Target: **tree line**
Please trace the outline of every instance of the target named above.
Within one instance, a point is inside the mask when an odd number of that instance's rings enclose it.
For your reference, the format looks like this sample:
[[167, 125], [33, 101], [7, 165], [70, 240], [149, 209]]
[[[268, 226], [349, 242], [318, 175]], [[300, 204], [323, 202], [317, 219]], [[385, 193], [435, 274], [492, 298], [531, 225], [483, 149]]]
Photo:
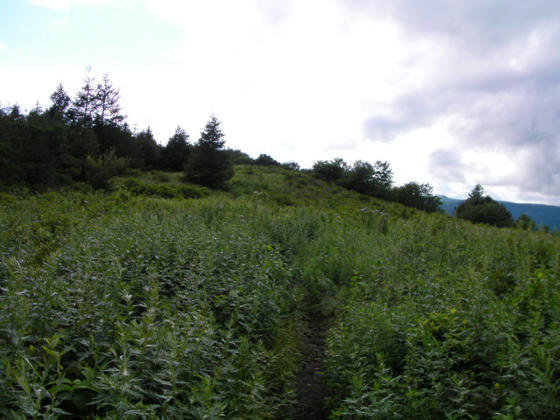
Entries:
[[59, 84], [50, 97], [51, 105], [44, 110], [39, 104], [29, 112], [24, 112], [17, 104], [10, 107], [0, 107], [0, 185], [9, 186], [21, 184], [37, 189], [85, 182], [96, 188], [106, 188], [108, 179], [130, 168], [144, 170], [185, 171], [185, 180], [214, 188], [222, 188], [233, 173], [233, 164], [278, 165], [288, 169], [300, 169], [296, 162], [281, 164], [264, 154], [255, 159], [240, 151], [225, 148], [224, 136], [217, 118], [212, 115], [198, 141], [191, 143], [187, 132], [179, 125], [165, 146], [158, 144], [150, 128], [138, 132], [130, 128], [120, 105], [120, 91], [113, 86], [108, 75], [104, 74], [99, 83], [88, 72], [82, 86], [74, 98], [70, 97], [63, 85]]
[[[339, 157], [329, 161], [318, 161], [313, 165], [312, 174], [316, 177], [328, 182], [333, 182], [348, 189], [354, 190], [360, 193], [392, 201], [427, 212], [440, 212], [442, 202], [441, 198], [433, 193], [433, 187], [426, 183], [410, 182], [401, 186], [393, 187], [393, 173], [388, 162], [377, 161], [373, 164], [359, 160], [350, 165]], [[481, 185], [477, 184], [466, 199], [455, 210], [455, 217], [477, 223], [481, 223], [501, 227], [515, 227], [525, 230], [537, 230], [536, 222], [524, 213], [515, 221], [507, 208], [485, 193]]]
[[[0, 186], [22, 184], [38, 189], [71, 184], [88, 183], [94, 188], [108, 188], [108, 179], [130, 168], [141, 170], [185, 171], [185, 180], [212, 188], [223, 188], [234, 173], [233, 166], [239, 164], [282, 167], [291, 170], [301, 170], [296, 162], [281, 163], [264, 153], [255, 159], [238, 150], [227, 149], [219, 121], [215, 116], [211, 116], [197, 142], [190, 143], [188, 133], [179, 125], [164, 147], [157, 143], [149, 127], [139, 132], [130, 128], [120, 105], [120, 92], [112, 84], [106, 73], [98, 83], [88, 72], [81, 88], [72, 100], [61, 83], [50, 96], [51, 104], [44, 110], [39, 104], [26, 114], [18, 105], [0, 108]], [[315, 177], [367, 195], [396, 202], [428, 212], [440, 211], [441, 201], [429, 184], [412, 182], [394, 188], [393, 173], [388, 162], [377, 161], [373, 164], [360, 160], [351, 165], [339, 158], [327, 161], [316, 161], [309, 172]], [[511, 215], [503, 206], [484, 194], [481, 186], [477, 186], [466, 201], [457, 208], [456, 216], [475, 222], [493, 224], [497, 226], [514, 226]], [[534, 229], [534, 222], [525, 215], [517, 224], [526, 229]]]
[[[190, 170], [188, 174], [192, 180], [213, 187], [220, 186], [232, 171], [233, 159], [245, 155], [237, 151], [225, 151], [218, 120], [212, 116], [197, 144], [190, 144], [188, 134], [179, 125], [165, 146], [157, 143], [150, 128], [137, 132], [129, 127], [120, 105], [120, 93], [112, 84], [106, 73], [98, 84], [89, 73], [79, 91], [72, 100], [61, 83], [50, 96], [51, 104], [44, 110], [39, 104], [27, 113], [22, 111], [18, 105], [0, 108], [0, 184], [8, 185], [23, 184], [38, 189], [75, 183], [89, 183], [95, 188], [105, 188], [109, 178], [129, 168], [148, 170], [183, 171], [187, 163]], [[213, 172], [214, 176], [204, 175], [202, 171]]]
[[351, 166], [339, 157], [329, 161], [317, 161], [313, 166], [312, 172], [315, 177], [329, 182], [333, 182], [346, 188], [368, 195], [391, 201], [395, 201], [410, 207], [414, 207], [427, 212], [435, 212], [440, 211], [441, 199], [433, 193], [433, 187], [428, 184], [422, 184], [415, 182], [411, 182], [399, 187], [393, 187], [393, 173], [388, 162], [377, 161], [373, 164], [361, 160], [357, 161]]

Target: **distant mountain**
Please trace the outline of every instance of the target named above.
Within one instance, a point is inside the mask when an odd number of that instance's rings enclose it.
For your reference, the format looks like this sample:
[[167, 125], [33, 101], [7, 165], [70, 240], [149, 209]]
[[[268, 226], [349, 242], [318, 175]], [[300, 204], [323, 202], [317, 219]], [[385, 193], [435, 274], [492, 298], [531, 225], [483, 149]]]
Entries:
[[[516, 219], [522, 214], [526, 214], [534, 220], [539, 227], [542, 224], [549, 226], [550, 229], [555, 229], [560, 230], [560, 207], [556, 206], [537, 204], [516, 203], [503, 201], [500, 201], [511, 213], [514, 219]], [[443, 202], [441, 208], [448, 213], [452, 215], [456, 207], [464, 200], [451, 198], [444, 196], [440, 196]]]

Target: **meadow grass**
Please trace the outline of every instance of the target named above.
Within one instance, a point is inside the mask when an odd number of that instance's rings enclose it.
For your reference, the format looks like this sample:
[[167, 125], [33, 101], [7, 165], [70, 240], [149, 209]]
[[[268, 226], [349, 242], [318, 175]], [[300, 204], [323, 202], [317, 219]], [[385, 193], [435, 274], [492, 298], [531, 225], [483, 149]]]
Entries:
[[296, 411], [295, 386], [303, 351], [300, 338], [305, 314], [314, 313], [332, 320], [326, 343], [325, 377], [329, 393], [326, 403], [330, 418], [554, 418], [560, 410], [560, 344], [559, 239], [554, 235], [472, 225], [441, 214], [427, 214], [364, 196], [316, 180], [303, 173], [280, 169], [244, 166], [239, 168], [227, 191], [203, 194], [197, 199], [132, 190], [135, 186], [149, 184], [178, 191], [179, 177], [135, 174], [136, 181], [118, 180], [119, 188], [109, 193], [53, 192], [0, 196], [0, 414], [6, 418], [294, 418]]

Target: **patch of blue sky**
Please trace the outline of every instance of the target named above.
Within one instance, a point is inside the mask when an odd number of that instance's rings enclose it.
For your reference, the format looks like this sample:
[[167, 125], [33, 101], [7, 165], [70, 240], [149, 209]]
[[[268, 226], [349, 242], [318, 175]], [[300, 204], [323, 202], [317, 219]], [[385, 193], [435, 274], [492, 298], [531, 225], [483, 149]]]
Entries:
[[140, 3], [132, 3], [126, 7], [116, 7], [110, 3], [95, 5], [74, 5], [68, 10], [60, 10], [41, 7], [19, 0], [3, 0], [0, 9], [0, 43], [5, 46], [0, 60], [5, 65], [44, 65], [74, 63], [81, 63], [85, 66], [103, 62], [103, 66], [134, 66], [145, 65], [151, 62], [164, 60], [165, 52], [172, 50], [178, 45], [182, 38], [181, 29], [166, 22], [159, 20]]

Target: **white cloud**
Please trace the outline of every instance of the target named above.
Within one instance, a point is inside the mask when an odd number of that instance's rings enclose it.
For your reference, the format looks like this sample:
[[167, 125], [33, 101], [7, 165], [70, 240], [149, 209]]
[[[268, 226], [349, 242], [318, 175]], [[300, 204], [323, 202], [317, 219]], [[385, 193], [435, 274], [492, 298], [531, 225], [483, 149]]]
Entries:
[[242, 0], [234, 2], [219, 0], [185, 2], [149, 1], [150, 9], [160, 17], [181, 26], [184, 31], [184, 44], [174, 53], [175, 69], [180, 69], [184, 75], [173, 89], [180, 98], [182, 115], [194, 115], [202, 109], [214, 109], [228, 126], [230, 140], [238, 147], [242, 147], [251, 154], [268, 153], [281, 160], [298, 160], [308, 167], [315, 159], [325, 158], [330, 145], [343, 143], [362, 138], [362, 122], [372, 108], [383, 109], [386, 102], [407, 83], [404, 67], [410, 50], [418, 54], [418, 46], [413, 42], [405, 49], [401, 42], [401, 33], [388, 21], [372, 22], [360, 19], [348, 21], [335, 1], [317, 1], [295, 2], [271, 25], [261, 2]]
[[1, 52], [6, 48], [4, 44], [0, 42], [0, 52]]

